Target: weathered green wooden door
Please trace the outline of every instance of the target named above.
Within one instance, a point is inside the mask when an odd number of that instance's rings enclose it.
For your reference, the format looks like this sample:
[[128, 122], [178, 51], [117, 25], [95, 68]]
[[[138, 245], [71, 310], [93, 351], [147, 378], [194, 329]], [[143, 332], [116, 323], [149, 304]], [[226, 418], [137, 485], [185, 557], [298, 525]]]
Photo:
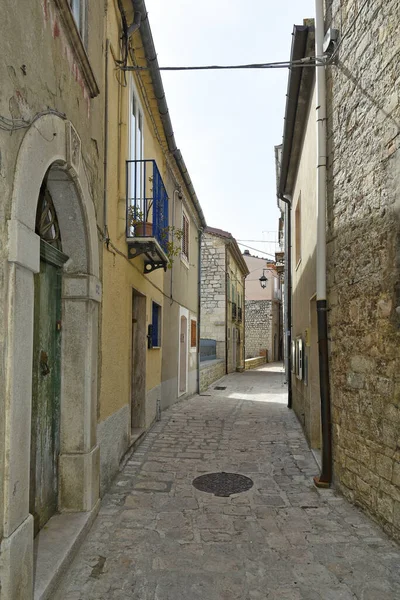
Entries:
[[33, 372], [32, 407], [30, 506], [30, 512], [34, 517], [35, 535], [58, 509], [58, 463], [60, 432], [60, 370], [61, 348], [61, 267], [66, 257], [60, 251], [41, 240], [41, 253], [40, 272], [35, 277], [34, 319]]

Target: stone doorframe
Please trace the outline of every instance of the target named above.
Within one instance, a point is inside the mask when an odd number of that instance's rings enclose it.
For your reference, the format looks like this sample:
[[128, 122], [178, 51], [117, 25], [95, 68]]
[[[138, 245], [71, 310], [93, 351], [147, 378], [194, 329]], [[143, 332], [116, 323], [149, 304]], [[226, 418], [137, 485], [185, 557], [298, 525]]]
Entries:
[[59, 470], [60, 474], [59, 502], [61, 511], [91, 511], [99, 500], [99, 449], [96, 442], [97, 401], [98, 311], [102, 288], [99, 279], [99, 249], [95, 211], [81, 157], [80, 138], [70, 122], [55, 115], [47, 115], [38, 119], [27, 131], [20, 147], [16, 165], [12, 199], [11, 217], [8, 223], [8, 257], [6, 322], [8, 334], [6, 353], [6, 387], [4, 447], [3, 540], [1, 546], [0, 572], [2, 588], [8, 598], [31, 598], [33, 575], [33, 518], [29, 513], [29, 493], [34, 297], [34, 274], [40, 271], [40, 238], [35, 232], [35, 220], [40, 188], [44, 177], [48, 171], [47, 185], [52, 196], [59, 223], [64, 253], [70, 257], [63, 270], [62, 296], [62, 330], [60, 444]]

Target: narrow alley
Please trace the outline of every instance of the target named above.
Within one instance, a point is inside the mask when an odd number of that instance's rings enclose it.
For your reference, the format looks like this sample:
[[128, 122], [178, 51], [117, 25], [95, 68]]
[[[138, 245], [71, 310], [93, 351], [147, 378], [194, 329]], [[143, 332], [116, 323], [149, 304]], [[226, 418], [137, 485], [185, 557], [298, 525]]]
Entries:
[[[55, 595], [56, 600], [228, 600], [393, 600], [400, 597], [400, 551], [370, 519], [332, 490], [315, 489], [312, 478], [318, 470], [294, 413], [287, 409], [283, 370], [279, 364], [269, 364], [257, 370], [227, 375], [203, 394], [176, 404], [165, 412], [130, 458], [104, 498], [96, 521]], [[196, 477], [213, 472], [239, 473], [255, 482], [250, 490], [225, 497], [199, 491], [192, 483]]]

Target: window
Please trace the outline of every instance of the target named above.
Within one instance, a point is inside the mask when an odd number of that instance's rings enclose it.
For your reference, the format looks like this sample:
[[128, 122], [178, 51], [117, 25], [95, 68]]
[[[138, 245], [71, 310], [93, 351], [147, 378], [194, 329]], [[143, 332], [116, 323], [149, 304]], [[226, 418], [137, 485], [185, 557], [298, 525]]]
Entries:
[[76, 24], [80, 35], [83, 42], [86, 47], [86, 20], [87, 4], [86, 0], [69, 0], [69, 4]]
[[[129, 129], [129, 160], [134, 161], [143, 161], [144, 155], [143, 115], [136, 91], [134, 87], [133, 80], [131, 80], [131, 97], [130, 106]], [[131, 206], [136, 205], [136, 209], [141, 212], [143, 217], [148, 217], [143, 213], [147, 212], [144, 206], [144, 176], [143, 171], [144, 167], [143, 163], [130, 163], [129, 172], [129, 194]]]
[[297, 266], [301, 259], [301, 196], [299, 196], [295, 212], [295, 265]]
[[303, 378], [303, 370], [304, 366], [303, 361], [303, 356], [304, 352], [302, 336], [296, 338], [295, 355], [296, 365], [295, 372], [298, 379], [302, 380]]
[[161, 306], [154, 302], [152, 304], [152, 347], [161, 347]]
[[230, 301], [231, 297], [231, 289], [230, 276], [227, 272], [226, 278], [227, 296], [227, 300]]
[[183, 211], [182, 216], [182, 230], [183, 234], [182, 239], [182, 253], [183, 257], [189, 260], [189, 220], [186, 214]]
[[197, 324], [196, 320], [192, 319], [191, 320], [191, 348], [196, 348], [197, 346]]

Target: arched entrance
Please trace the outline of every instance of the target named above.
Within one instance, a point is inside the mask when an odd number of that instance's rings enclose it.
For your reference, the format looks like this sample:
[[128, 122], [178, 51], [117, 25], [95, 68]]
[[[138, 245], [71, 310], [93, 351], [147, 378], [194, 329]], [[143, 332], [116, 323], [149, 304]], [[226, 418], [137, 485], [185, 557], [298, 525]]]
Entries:
[[[99, 249], [95, 211], [81, 157], [80, 138], [70, 122], [54, 114], [41, 117], [28, 129], [21, 144], [16, 162], [8, 230], [8, 253], [5, 280], [8, 301], [4, 313], [8, 338], [5, 350], [5, 385], [4, 422], [3, 516], [0, 567], [2, 579], [2, 591], [6, 597], [31, 599], [34, 579], [33, 556], [34, 519], [29, 509], [37, 512], [38, 506], [32, 509], [30, 468], [31, 458], [31, 431], [37, 431], [38, 418], [33, 400], [35, 385], [32, 367], [48, 381], [47, 369], [57, 371], [57, 351], [61, 354], [58, 410], [59, 420], [59, 438], [53, 434], [54, 448], [49, 452], [58, 454], [58, 484], [54, 490], [58, 512], [86, 512], [91, 515], [95, 513], [99, 497], [99, 449], [96, 442], [97, 412], [98, 309], [101, 298], [101, 285], [99, 279]], [[45, 302], [37, 297], [46, 286], [51, 288], [55, 280], [58, 287], [57, 295], [52, 295], [51, 322], [57, 317], [58, 301], [61, 307], [61, 335], [55, 340], [53, 349], [39, 348], [34, 342], [35, 323], [41, 318], [34, 310]], [[44, 179], [57, 216], [62, 244], [62, 252], [67, 260], [58, 261], [56, 249], [47, 241], [44, 257], [41, 251], [42, 242], [36, 230], [37, 207]], [[42, 537], [51, 528], [52, 518], [40, 533]], [[38, 554], [34, 560], [37, 569], [41, 559]]]
[[34, 531], [35, 535], [58, 510], [60, 430], [61, 360], [61, 295], [62, 269], [68, 258], [62, 251], [62, 244], [59, 225], [51, 195], [48, 189], [45, 176], [40, 192], [36, 217], [36, 233], [40, 238], [40, 272], [34, 275], [34, 321], [33, 344], [32, 399], [30, 488], [29, 510], [34, 518]]

